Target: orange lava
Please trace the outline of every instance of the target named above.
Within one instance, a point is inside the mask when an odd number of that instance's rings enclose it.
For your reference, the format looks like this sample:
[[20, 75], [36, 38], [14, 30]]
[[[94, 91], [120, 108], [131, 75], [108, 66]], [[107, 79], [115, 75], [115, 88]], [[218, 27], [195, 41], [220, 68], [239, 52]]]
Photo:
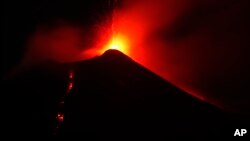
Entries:
[[115, 49], [120, 51], [127, 55], [129, 54], [129, 43], [128, 38], [125, 38], [127, 37], [123, 35], [118, 33], [118, 34], [113, 35], [106, 45], [104, 47], [101, 52], [103, 53], [107, 50], [111, 49]]

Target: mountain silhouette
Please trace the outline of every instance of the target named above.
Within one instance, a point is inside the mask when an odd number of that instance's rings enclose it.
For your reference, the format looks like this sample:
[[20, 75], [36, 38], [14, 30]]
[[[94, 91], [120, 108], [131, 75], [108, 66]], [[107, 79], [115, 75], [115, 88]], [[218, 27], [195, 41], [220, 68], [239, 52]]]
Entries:
[[[6, 115], [10, 115], [10, 124], [5, 128], [12, 132], [19, 133], [25, 136], [33, 135], [42, 136], [49, 136], [53, 134], [56, 123], [55, 117], [58, 111], [58, 104], [63, 96], [63, 106], [64, 120], [56, 137], [75, 137], [83, 139], [115, 139], [119, 140], [136, 138], [141, 139], [147, 139], [189, 137], [212, 137], [233, 135], [234, 129], [246, 122], [239, 122], [238, 118], [232, 114], [224, 111], [214, 106], [199, 100], [163, 79], [134, 61], [124, 54], [116, 50], [108, 50], [101, 56], [88, 60], [65, 64], [50, 63], [41, 67], [36, 68], [4, 83], [5, 94], [11, 106], [7, 105], [8, 109]], [[65, 96], [69, 82], [68, 75], [71, 70], [73, 74], [72, 83], [72, 90]]]
[[102, 139], [106, 138], [123, 139], [129, 139], [135, 137], [149, 139], [164, 138], [189, 136], [193, 137], [214, 136], [218, 136], [227, 135], [231, 133], [232, 124], [231, 123], [233, 119], [225, 112], [218, 108], [197, 99], [173, 85], [137, 63], [122, 53], [116, 50], [108, 50], [101, 56], [91, 60], [82, 62], [78, 62], [73, 65], [76, 77], [75, 83], [75, 87], [66, 101], [65, 120], [62, 132], [62, 137], [67, 135], [87, 138]]

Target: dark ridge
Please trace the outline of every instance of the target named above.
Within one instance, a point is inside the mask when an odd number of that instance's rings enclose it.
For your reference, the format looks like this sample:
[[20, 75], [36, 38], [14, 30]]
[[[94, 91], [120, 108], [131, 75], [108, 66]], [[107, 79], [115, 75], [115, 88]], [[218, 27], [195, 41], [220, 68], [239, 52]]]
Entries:
[[114, 56], [126, 56], [126, 55], [119, 51], [115, 49], [110, 49], [106, 51], [105, 51], [103, 55], [102, 54], [103, 58], [105, 56], [111, 56], [109, 55]]

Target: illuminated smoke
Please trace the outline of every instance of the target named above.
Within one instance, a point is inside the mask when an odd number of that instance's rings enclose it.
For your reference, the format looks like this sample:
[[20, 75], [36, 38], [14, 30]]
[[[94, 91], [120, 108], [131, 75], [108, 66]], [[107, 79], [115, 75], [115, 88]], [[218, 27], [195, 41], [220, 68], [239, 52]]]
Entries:
[[247, 11], [249, 12], [247, 5], [248, 1], [242, 0], [237, 1], [231, 0], [222, 1], [208, 0], [140, 0], [136, 1], [130, 0], [125, 0], [122, 7], [114, 13], [113, 27], [115, 31], [127, 37], [129, 44], [129, 51], [128, 55], [134, 60], [157, 74], [187, 92], [198, 98], [228, 109], [244, 109], [249, 102], [242, 99], [249, 99], [245, 91], [248, 91], [246, 84], [249, 77], [247, 64], [249, 64], [249, 57], [247, 57], [249, 52], [249, 29], [247, 19]]

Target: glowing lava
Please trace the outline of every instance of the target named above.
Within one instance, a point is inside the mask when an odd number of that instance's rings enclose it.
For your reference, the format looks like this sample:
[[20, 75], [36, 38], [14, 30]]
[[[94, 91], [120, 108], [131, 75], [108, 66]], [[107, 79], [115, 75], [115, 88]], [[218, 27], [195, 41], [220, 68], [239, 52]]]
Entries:
[[127, 55], [129, 54], [129, 44], [128, 37], [127, 39], [124, 35], [120, 34], [114, 34], [111, 38], [109, 42], [107, 44], [102, 51], [102, 52], [106, 52], [104, 51], [111, 49], [115, 49], [120, 51]]

